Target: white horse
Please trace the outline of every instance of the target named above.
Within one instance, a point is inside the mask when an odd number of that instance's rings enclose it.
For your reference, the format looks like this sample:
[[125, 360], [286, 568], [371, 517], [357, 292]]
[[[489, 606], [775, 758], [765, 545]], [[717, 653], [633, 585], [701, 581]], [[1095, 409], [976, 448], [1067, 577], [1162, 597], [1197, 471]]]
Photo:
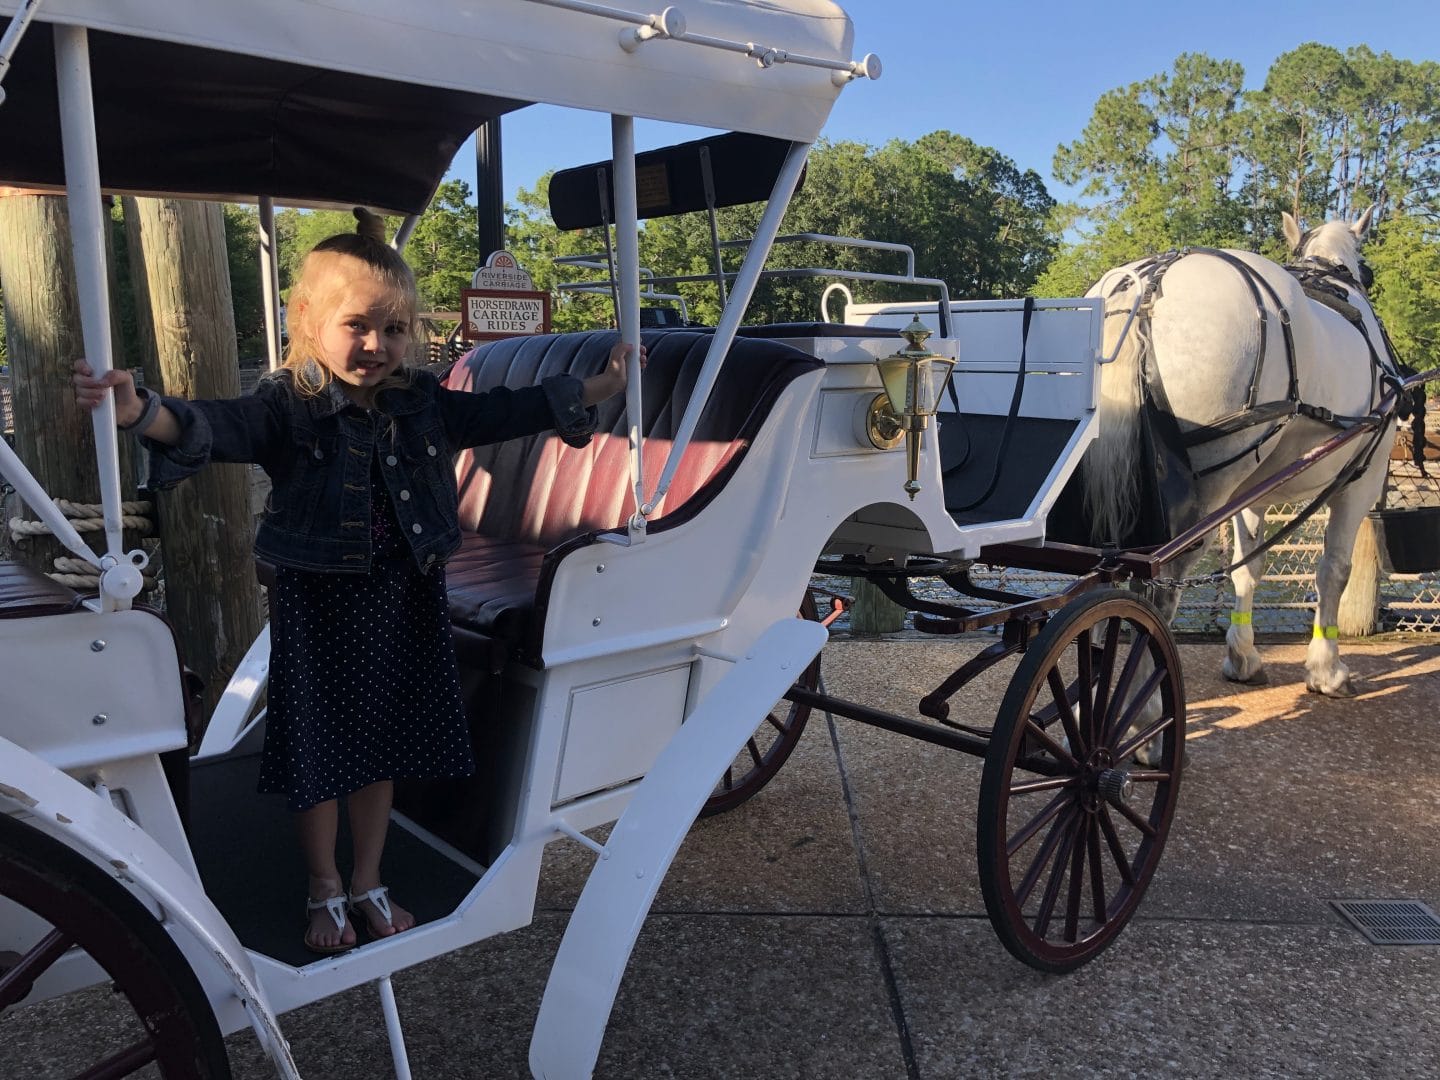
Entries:
[[[1089, 293], [1107, 299], [1106, 354], [1112, 352], [1131, 311], [1138, 311], [1115, 362], [1103, 369], [1100, 438], [1084, 460], [1087, 507], [1096, 541], [1118, 541], [1130, 534], [1137, 508], [1136, 479], [1142, 466], [1140, 434], [1143, 395], [1162, 389], [1194, 468], [1193, 501], [1166, 524], [1173, 536], [1347, 427], [1377, 404], [1396, 365], [1364, 293], [1359, 245], [1369, 227], [1373, 206], [1354, 223], [1330, 222], [1303, 234], [1292, 216], [1284, 214], [1284, 233], [1296, 262], [1288, 269], [1250, 252], [1198, 249], [1134, 263], [1108, 272]], [[1329, 520], [1316, 573], [1317, 607], [1305, 667], [1308, 690], [1336, 697], [1353, 694], [1349, 671], [1339, 657], [1337, 615], [1359, 526], [1380, 495], [1395, 429], [1393, 416], [1373, 436], [1362, 434], [1268, 496], [1271, 503], [1303, 503], [1328, 492]], [[1222, 673], [1235, 682], [1264, 681], [1251, 621], [1253, 595], [1265, 560], [1254, 552], [1262, 537], [1264, 505], [1244, 509], [1234, 517], [1234, 600]], [[1197, 548], [1162, 569], [1166, 577], [1183, 577], [1202, 553]], [[1180, 598], [1177, 588], [1156, 589], [1161, 614], [1172, 619]], [[1309, 298], [1295, 272], [1333, 292], [1328, 304]], [[1346, 317], [1357, 312], [1365, 333]]]

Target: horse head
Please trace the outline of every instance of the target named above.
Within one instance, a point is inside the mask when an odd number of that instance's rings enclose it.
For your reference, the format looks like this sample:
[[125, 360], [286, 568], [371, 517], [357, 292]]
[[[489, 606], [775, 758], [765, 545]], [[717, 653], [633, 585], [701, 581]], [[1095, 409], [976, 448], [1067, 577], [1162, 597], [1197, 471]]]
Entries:
[[1342, 268], [1351, 281], [1362, 285], [1368, 276], [1364, 272], [1360, 246], [1369, 229], [1375, 207], [1373, 203], [1355, 222], [1331, 221], [1311, 230], [1302, 231], [1295, 218], [1287, 212], [1282, 212], [1283, 231], [1293, 260], [1303, 264], [1315, 264], [1332, 270]]

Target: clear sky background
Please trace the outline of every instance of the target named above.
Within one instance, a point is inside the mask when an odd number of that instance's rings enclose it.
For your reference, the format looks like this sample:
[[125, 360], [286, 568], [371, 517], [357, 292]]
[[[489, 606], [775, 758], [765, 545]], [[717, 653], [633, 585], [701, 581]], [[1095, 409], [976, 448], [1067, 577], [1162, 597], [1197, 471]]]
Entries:
[[[1001, 151], [1022, 168], [1035, 168], [1056, 198], [1071, 194], [1050, 173], [1056, 146], [1079, 138], [1101, 93], [1171, 70], [1176, 56], [1189, 51], [1242, 63], [1248, 89], [1259, 88], [1273, 59], [1309, 40], [1344, 49], [1359, 44], [1411, 61], [1440, 60], [1440, 4], [1433, 0], [1371, 0], [1359, 3], [1330, 0], [1163, 0], [1086, 3], [1032, 0], [973, 3], [962, 0], [838, 0], [855, 23], [855, 58], [873, 51], [885, 66], [878, 82], [855, 81], [842, 92], [823, 135], [878, 146], [893, 138], [910, 139], [944, 128]], [[604, 115], [536, 106], [501, 121], [506, 202], [545, 172], [610, 157], [609, 122]], [[637, 121], [637, 143], [641, 150], [703, 136], [699, 130]], [[458, 152], [451, 175], [476, 184], [473, 140]]]

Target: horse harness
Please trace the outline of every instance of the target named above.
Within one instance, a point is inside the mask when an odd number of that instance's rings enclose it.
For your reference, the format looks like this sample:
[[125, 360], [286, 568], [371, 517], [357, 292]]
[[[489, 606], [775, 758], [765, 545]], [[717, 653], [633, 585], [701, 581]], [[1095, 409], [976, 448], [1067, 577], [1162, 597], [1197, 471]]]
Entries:
[[[1188, 461], [1190, 449], [1256, 426], [1270, 424], [1269, 428], [1241, 451], [1201, 470], [1192, 470], [1196, 480], [1224, 468], [1259, 449], [1278, 434], [1298, 415], [1344, 430], [1363, 424], [1375, 427], [1374, 434], [1343, 470], [1301, 511], [1242, 560], [1210, 576], [1225, 575], [1286, 539], [1343, 488], [1366, 471], [1380, 443], [1384, 428], [1375, 412], [1352, 417], [1301, 401], [1293, 335], [1289, 311], [1268, 281], [1242, 260], [1225, 250], [1192, 246], [1150, 257], [1121, 278], [1108, 294], [1106, 300], [1143, 281], [1143, 292], [1133, 311], [1147, 317], [1160, 293], [1164, 273], [1182, 258], [1198, 253], [1219, 259], [1239, 273], [1255, 303], [1260, 332], [1256, 361], [1244, 406], [1219, 420], [1176, 435], [1180, 453]], [[1359, 288], [1345, 267], [1316, 258], [1285, 267], [1295, 277], [1308, 297], [1342, 314], [1361, 335], [1367, 346], [1372, 368], [1372, 410], [1375, 406], [1381, 385], [1400, 391], [1400, 415], [1419, 425], [1415, 453], [1418, 462], [1423, 452], [1423, 394], [1417, 404], [1401, 390], [1400, 367], [1384, 327], [1380, 327], [1390, 365], [1386, 364], [1372, 342], [1359, 309], [1349, 302], [1349, 291], [1335, 279]], [[1284, 342], [1288, 377], [1285, 399], [1257, 403], [1271, 317], [1266, 298], [1274, 305]], [[1140, 349], [1140, 379], [1146, 407], [1166, 416], [1173, 416], [1158, 368], [1151, 360], [1148, 349]], [[1130, 315], [1124, 309], [1106, 313], [1106, 317]]]
[[[1343, 431], [1358, 424], [1375, 424], [1375, 414], [1345, 415], [1301, 400], [1290, 312], [1269, 282], [1241, 259], [1224, 250], [1205, 247], [1188, 247], [1153, 256], [1138, 265], [1112, 288], [1107, 299], [1143, 281], [1143, 293], [1136, 310], [1141, 316], [1148, 314], [1161, 293], [1164, 273], [1180, 259], [1197, 254], [1218, 258], [1237, 272], [1254, 301], [1259, 328], [1259, 346], [1244, 406], [1225, 417], [1180, 434], [1181, 447], [1187, 451], [1252, 427], [1271, 425], [1259, 437], [1238, 452], [1195, 473], [1196, 479], [1220, 470], [1249, 455], [1278, 435], [1291, 420], [1300, 415]], [[1395, 363], [1387, 365], [1371, 341], [1359, 309], [1349, 302], [1349, 293], [1333, 279], [1353, 283], [1344, 266], [1309, 259], [1303, 264], [1286, 267], [1297, 279], [1308, 296], [1344, 315], [1366, 343], [1372, 367], [1372, 407], [1382, 385], [1401, 386]], [[1257, 400], [1266, 355], [1271, 316], [1268, 299], [1277, 317], [1284, 343], [1288, 378], [1285, 398], [1262, 403]], [[1159, 371], [1144, 349], [1140, 361], [1142, 388], [1150, 404], [1167, 415], [1171, 412]], [[1367, 464], [1374, 451], [1373, 445], [1359, 457]], [[1388, 356], [1395, 356], [1387, 335], [1384, 342]], [[1106, 316], [1129, 314], [1117, 310]]]

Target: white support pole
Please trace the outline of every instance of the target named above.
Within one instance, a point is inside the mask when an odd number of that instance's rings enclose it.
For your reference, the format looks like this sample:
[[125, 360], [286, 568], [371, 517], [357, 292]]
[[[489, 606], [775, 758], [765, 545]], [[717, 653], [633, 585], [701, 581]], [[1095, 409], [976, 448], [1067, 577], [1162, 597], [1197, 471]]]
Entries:
[[394, 992], [390, 975], [385, 975], [377, 981], [396, 1080], [410, 1080], [412, 1076]]
[[[102, 201], [86, 28], [56, 24], [54, 28], [58, 96], [65, 175], [85, 356], [98, 376], [112, 369], [105, 235], [107, 220]], [[97, 451], [107, 554], [123, 560], [118, 441], [113, 395], [108, 395], [92, 415]], [[106, 607], [128, 607], [130, 602], [106, 597]]]
[[265, 320], [268, 370], [274, 371], [280, 366], [282, 352], [282, 332], [279, 311], [278, 248], [274, 220], [274, 202], [271, 196], [262, 196], [259, 200], [258, 229], [259, 257], [264, 315]]
[[421, 215], [412, 214], [405, 217], [390, 245], [397, 251], [403, 251], [420, 220]]
[[811, 145], [793, 142], [772, 189], [771, 195], [732, 287], [727, 304], [715, 330], [705, 360], [674, 438], [672, 448], [650, 503], [638, 502], [638, 515], [648, 516], [666, 493], [695, 429], [724, 359], [735, 337], [802, 171]]
[[[614, 115], [612, 119], [612, 157], [614, 164], [614, 192], [618, 267], [615, 275], [618, 292], [617, 311], [621, 340], [632, 346], [626, 390], [626, 406], [630, 470], [636, 508], [644, 506], [644, 489], [641, 420], [643, 416], [640, 369], [638, 215], [633, 117]], [[631, 517], [629, 532], [632, 543], [644, 539], [644, 516], [638, 513]]]
[[[41, 0], [27, 0], [11, 18], [9, 24], [0, 40], [0, 81], [7, 75], [14, 54], [24, 33], [40, 5]], [[3, 89], [0, 89], [0, 103], [4, 103], [5, 97]]]

